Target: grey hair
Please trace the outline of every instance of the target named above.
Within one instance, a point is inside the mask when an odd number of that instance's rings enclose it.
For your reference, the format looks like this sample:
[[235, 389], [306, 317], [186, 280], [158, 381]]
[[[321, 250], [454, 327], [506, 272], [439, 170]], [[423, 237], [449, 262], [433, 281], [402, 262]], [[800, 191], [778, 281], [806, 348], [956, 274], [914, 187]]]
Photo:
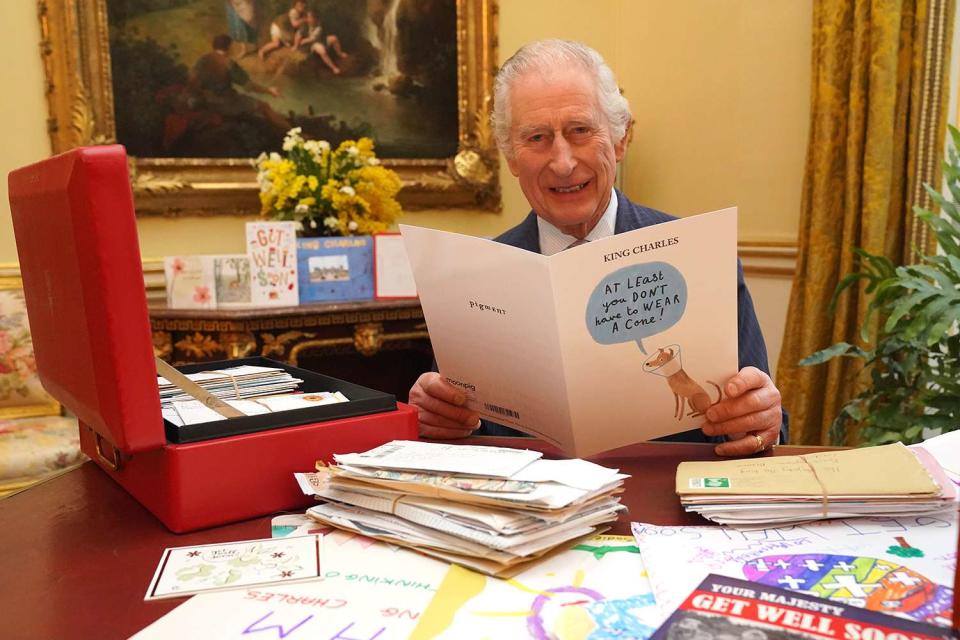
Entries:
[[510, 91], [516, 79], [526, 73], [533, 71], [561, 70], [572, 65], [577, 65], [591, 73], [595, 77], [599, 105], [607, 120], [613, 140], [617, 142], [624, 136], [632, 118], [627, 99], [621, 93], [612, 71], [598, 52], [584, 44], [575, 41], [548, 39], [533, 42], [523, 46], [503, 64], [496, 77], [494, 87], [494, 110], [491, 117], [494, 135], [498, 146], [507, 157], [512, 157], [513, 151], [510, 145], [511, 112], [510, 101]]

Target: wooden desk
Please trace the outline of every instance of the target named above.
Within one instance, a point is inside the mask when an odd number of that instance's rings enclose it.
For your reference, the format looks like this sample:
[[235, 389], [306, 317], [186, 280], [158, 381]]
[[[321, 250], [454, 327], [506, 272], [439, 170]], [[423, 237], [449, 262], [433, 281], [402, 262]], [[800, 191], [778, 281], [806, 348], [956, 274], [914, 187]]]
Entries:
[[[94, 639], [126, 638], [183, 602], [179, 600], [143, 602], [143, 597], [163, 549], [167, 547], [270, 537], [270, 516], [185, 535], [170, 534], [159, 522], [90, 461], [78, 469], [0, 501], [0, 634], [3, 638]], [[675, 466], [682, 460], [715, 460], [710, 445], [662, 443], [647, 443], [624, 448], [593, 459], [631, 474], [622, 500], [630, 509], [614, 526], [613, 533], [630, 535], [629, 522], [637, 520], [666, 525], [705, 525], [707, 521], [683, 511], [674, 493]], [[536, 448], [533, 439], [483, 438], [482, 443]], [[803, 453], [811, 449], [785, 447], [775, 450], [780, 455]]]
[[174, 364], [181, 364], [237, 358], [260, 355], [393, 394], [401, 401], [406, 401], [410, 387], [420, 374], [430, 369], [433, 357], [428, 333], [419, 300], [409, 300], [306, 304], [295, 307], [264, 308], [244, 310], [196, 310], [149, 307], [155, 355]]

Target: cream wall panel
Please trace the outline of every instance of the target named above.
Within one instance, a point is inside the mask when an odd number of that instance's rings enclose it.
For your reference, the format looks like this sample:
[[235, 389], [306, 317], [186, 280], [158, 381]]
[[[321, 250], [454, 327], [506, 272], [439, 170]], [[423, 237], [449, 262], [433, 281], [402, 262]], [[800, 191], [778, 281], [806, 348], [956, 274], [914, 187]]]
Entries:
[[773, 2], [766, 0], [686, 0], [675, 2], [652, 0], [626, 0], [619, 4], [623, 34], [617, 56], [620, 62], [619, 76], [636, 118], [635, 136], [625, 162], [624, 185], [629, 195], [642, 203], [681, 216], [736, 205], [740, 209], [740, 240], [789, 240], [796, 239], [808, 122], [812, 0]]
[[748, 288], [751, 294], [760, 326], [765, 339], [768, 355], [768, 361], [773, 378], [776, 379], [776, 368], [782, 346], [784, 329], [791, 287], [796, 265], [797, 247], [794, 242], [775, 243], [748, 243], [740, 244], [738, 252], [742, 261]]
[[0, 263], [16, 262], [17, 258], [10, 214], [6, 176], [10, 170], [48, 156], [50, 152], [50, 144], [46, 129], [47, 108], [44, 90], [44, 77], [39, 48], [40, 32], [36, 2], [29, 0], [5, 0], [0, 3], [0, 85], [6, 94], [0, 101], [0, 187]]

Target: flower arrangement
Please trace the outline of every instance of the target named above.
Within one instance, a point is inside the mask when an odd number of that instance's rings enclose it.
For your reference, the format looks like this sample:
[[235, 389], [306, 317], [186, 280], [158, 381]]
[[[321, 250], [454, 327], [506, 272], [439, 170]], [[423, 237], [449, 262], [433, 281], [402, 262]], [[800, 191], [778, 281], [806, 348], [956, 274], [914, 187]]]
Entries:
[[401, 187], [400, 177], [393, 171], [383, 167], [375, 155], [373, 141], [368, 138], [344, 141], [334, 150], [328, 142], [321, 140], [305, 140], [299, 127], [288, 131], [283, 143], [285, 155], [275, 152], [260, 155], [256, 160], [262, 215], [276, 219], [299, 221], [304, 235], [333, 236], [367, 235], [386, 230], [400, 215], [401, 208], [395, 197]]

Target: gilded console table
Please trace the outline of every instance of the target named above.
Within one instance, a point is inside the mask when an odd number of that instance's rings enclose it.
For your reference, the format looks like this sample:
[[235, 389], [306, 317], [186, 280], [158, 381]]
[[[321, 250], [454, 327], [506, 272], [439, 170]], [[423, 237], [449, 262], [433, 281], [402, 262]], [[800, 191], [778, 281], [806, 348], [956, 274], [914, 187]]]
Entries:
[[237, 310], [187, 310], [153, 306], [149, 308], [155, 355], [174, 364], [195, 363], [260, 355], [391, 393], [404, 401], [415, 378], [432, 365], [432, 351], [419, 300], [303, 304], [299, 306]]

